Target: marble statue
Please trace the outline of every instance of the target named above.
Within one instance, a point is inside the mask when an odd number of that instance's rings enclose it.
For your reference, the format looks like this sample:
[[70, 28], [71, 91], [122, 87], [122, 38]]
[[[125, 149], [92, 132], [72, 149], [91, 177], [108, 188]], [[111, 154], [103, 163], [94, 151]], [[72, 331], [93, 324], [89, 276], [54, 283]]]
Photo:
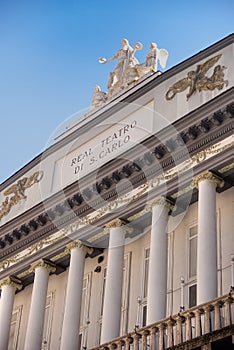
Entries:
[[[109, 100], [131, 85], [136, 84], [141, 78], [147, 74], [153, 73], [157, 72], [157, 62], [159, 62], [161, 67], [165, 68], [168, 55], [167, 50], [163, 49], [158, 49], [156, 44], [152, 42], [149, 47], [150, 49], [149, 53], [146, 56], [146, 61], [140, 64], [135, 56], [136, 51], [140, 50], [144, 47], [140, 42], [136, 42], [132, 48], [129, 43], [128, 39], [122, 39], [121, 44], [122, 47], [118, 50], [114, 56], [108, 59], [103, 57], [99, 58], [99, 63], [104, 64], [116, 60], [117, 62], [114, 70], [110, 72], [107, 86], [109, 92], [107, 93], [102, 92], [99, 86], [95, 86], [95, 90], [92, 97], [91, 110], [95, 108], [99, 107], [105, 102]], [[158, 74], [162, 74], [159, 71]]]
[[157, 67], [158, 60], [162, 68], [165, 68], [168, 56], [168, 51], [164, 49], [158, 49], [156, 43], [151, 43], [149, 47], [150, 48], [150, 52], [146, 55], [146, 58], [145, 67], [150, 67], [153, 69], [151, 70], [155, 72], [158, 70]]
[[94, 92], [92, 96], [92, 99], [90, 109], [91, 111], [99, 107], [100, 107], [106, 102], [107, 98], [107, 93], [102, 91], [101, 90], [100, 86], [96, 85], [94, 87]]
[[139, 64], [138, 60], [134, 57], [135, 52], [138, 50], [142, 49], [142, 44], [137, 42], [134, 46], [134, 50], [130, 45], [128, 39], [122, 39], [121, 43], [122, 47], [122, 48], [118, 50], [116, 54], [112, 57], [108, 59], [104, 58], [100, 58], [99, 61], [101, 64], [105, 64], [116, 59], [117, 59], [117, 63], [113, 72], [110, 73], [108, 84], [108, 91], [110, 88], [111, 92], [112, 96], [115, 89], [116, 90], [115, 88], [121, 89], [123, 87], [123, 83], [126, 71], [129, 66], [134, 66], [137, 64]]

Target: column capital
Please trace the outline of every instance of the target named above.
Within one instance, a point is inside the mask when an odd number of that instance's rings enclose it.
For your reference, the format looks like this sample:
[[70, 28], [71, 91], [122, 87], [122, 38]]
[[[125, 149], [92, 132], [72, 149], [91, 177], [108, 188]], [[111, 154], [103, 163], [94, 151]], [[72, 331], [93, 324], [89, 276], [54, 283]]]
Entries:
[[117, 218], [113, 220], [106, 224], [104, 230], [108, 232], [109, 232], [111, 228], [119, 228], [124, 226], [124, 230], [125, 230], [129, 233], [131, 233], [133, 230], [133, 228], [129, 226], [128, 227], [128, 222], [126, 222], [126, 221], [119, 218]]
[[205, 171], [197, 176], [193, 179], [193, 183], [195, 187], [198, 187], [200, 181], [207, 180], [208, 180], [215, 183], [217, 187], [222, 188], [224, 185], [224, 180], [220, 177], [216, 175], [209, 171]]
[[0, 290], [1, 290], [3, 286], [7, 285], [16, 288], [14, 289], [19, 291], [21, 290], [23, 286], [21, 280], [17, 278], [12, 276], [9, 276], [1, 280], [0, 281]]
[[56, 264], [53, 262], [45, 259], [41, 259], [39, 260], [38, 260], [31, 264], [30, 272], [35, 272], [35, 270], [37, 267], [41, 267], [45, 268], [51, 273], [55, 272], [56, 270]]
[[73, 241], [66, 246], [65, 253], [70, 254], [71, 254], [71, 250], [74, 249], [80, 249], [84, 251], [89, 254], [92, 254], [93, 250], [93, 248], [87, 246], [79, 240], [75, 241]]
[[153, 207], [158, 206], [163, 206], [169, 210], [170, 211], [172, 211], [175, 207], [174, 203], [168, 199], [162, 196], [160, 196], [153, 200], [148, 203], [147, 202], [146, 209], [148, 211], [152, 211]]

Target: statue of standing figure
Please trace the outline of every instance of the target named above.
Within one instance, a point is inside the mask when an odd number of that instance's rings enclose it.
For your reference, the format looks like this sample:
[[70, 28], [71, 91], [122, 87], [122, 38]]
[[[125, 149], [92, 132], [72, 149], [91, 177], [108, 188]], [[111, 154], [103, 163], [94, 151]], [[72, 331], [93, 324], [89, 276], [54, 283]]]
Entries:
[[150, 48], [150, 52], [146, 55], [146, 58], [145, 67], [150, 67], [153, 69], [151, 70], [155, 72], [158, 70], [157, 67], [158, 60], [162, 68], [165, 68], [167, 59], [168, 57], [168, 51], [164, 49], [158, 49], [156, 43], [154, 43], [152, 42], [149, 47]]
[[106, 102], [107, 98], [107, 93], [102, 91], [101, 90], [100, 86], [96, 85], [94, 87], [94, 92], [92, 96], [91, 106], [90, 107], [90, 111], [92, 111], [97, 108], [100, 107]]
[[116, 59], [117, 59], [117, 63], [113, 72], [110, 73], [108, 84], [108, 88], [112, 88], [116, 85], [119, 88], [121, 88], [126, 70], [129, 66], [130, 64], [134, 66], [135, 65], [139, 63], [137, 59], [134, 56], [136, 50], [140, 50], [142, 48], [142, 44], [138, 43], [137, 42], [134, 46], [134, 50], [130, 45], [128, 39], [122, 39], [121, 43], [122, 47], [122, 48], [118, 50], [116, 54], [112, 57], [108, 59], [104, 58], [100, 58], [99, 61], [101, 64], [105, 64]]

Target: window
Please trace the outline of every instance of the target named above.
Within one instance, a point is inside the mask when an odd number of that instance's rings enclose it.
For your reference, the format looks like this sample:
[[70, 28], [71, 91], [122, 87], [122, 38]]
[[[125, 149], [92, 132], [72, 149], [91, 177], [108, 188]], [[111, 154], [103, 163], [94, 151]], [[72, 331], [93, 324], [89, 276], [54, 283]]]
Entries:
[[56, 293], [52, 292], [51, 293], [47, 295], [46, 301], [45, 312], [44, 320], [43, 337], [43, 345], [42, 349], [49, 349], [50, 347], [50, 343], [52, 324], [53, 313], [54, 301], [55, 294]]
[[81, 349], [87, 347], [87, 340], [89, 321], [89, 309], [90, 303], [91, 283], [91, 273], [90, 273], [85, 276], [83, 280], [82, 297], [81, 309], [80, 318], [80, 322], [79, 343], [79, 349]]
[[147, 311], [147, 300], [148, 286], [149, 268], [150, 253], [150, 249], [148, 247], [144, 252], [144, 267], [143, 274], [144, 272], [143, 279], [143, 299], [141, 305], [141, 319], [140, 326], [143, 327], [146, 325]]
[[197, 271], [197, 227], [198, 229], [197, 224], [196, 226], [190, 227], [189, 232], [189, 271], [188, 275], [189, 279], [196, 277]]
[[148, 288], [148, 284], [149, 268], [150, 251], [149, 247], [148, 249], [145, 250], [144, 267], [144, 279], [143, 294], [143, 298], [147, 298]]
[[188, 304], [187, 304], [189, 308], [194, 306], [197, 305], [197, 287], [196, 283], [197, 267], [197, 246], [198, 226], [196, 225], [189, 227], [188, 240], [188, 280], [190, 284], [188, 287]]
[[129, 296], [130, 277], [131, 259], [131, 252], [125, 254], [124, 259], [123, 277], [122, 294], [122, 299], [121, 316], [121, 320], [120, 335], [123, 335], [127, 333], [128, 314]]
[[22, 311], [22, 305], [15, 310], [13, 311], [11, 320], [10, 331], [9, 337], [8, 350], [16, 350], [18, 347], [18, 340], [20, 324], [21, 317]]
[[192, 306], [196, 306], [197, 302], [197, 285], [195, 284], [191, 286], [189, 286], [189, 308], [194, 307]]
[[103, 314], [104, 300], [105, 293], [106, 281], [107, 271], [107, 267], [104, 267], [103, 270], [102, 285], [102, 290], [101, 305], [101, 309], [100, 316], [104, 315]]

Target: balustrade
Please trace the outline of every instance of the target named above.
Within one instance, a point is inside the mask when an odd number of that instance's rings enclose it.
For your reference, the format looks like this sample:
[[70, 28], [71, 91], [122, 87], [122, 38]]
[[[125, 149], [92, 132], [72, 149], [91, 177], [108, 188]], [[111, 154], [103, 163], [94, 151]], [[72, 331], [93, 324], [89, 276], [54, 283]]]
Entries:
[[[120, 350], [159, 350], [170, 349], [184, 342], [193, 344], [188, 348], [191, 349], [201, 346], [201, 339], [203, 335], [211, 334], [214, 330], [217, 337], [213, 340], [218, 340], [217, 331], [221, 330], [225, 328], [226, 335], [231, 335], [233, 331], [230, 326], [234, 326], [234, 292], [233, 292], [225, 296], [215, 299], [210, 302], [197, 306], [179, 313], [154, 324], [141, 328], [137, 328], [132, 332], [122, 337], [112, 340], [112, 341], [95, 348], [95, 350], [111, 350], [115, 349]], [[196, 338], [199, 342], [199, 344], [196, 343]]]

